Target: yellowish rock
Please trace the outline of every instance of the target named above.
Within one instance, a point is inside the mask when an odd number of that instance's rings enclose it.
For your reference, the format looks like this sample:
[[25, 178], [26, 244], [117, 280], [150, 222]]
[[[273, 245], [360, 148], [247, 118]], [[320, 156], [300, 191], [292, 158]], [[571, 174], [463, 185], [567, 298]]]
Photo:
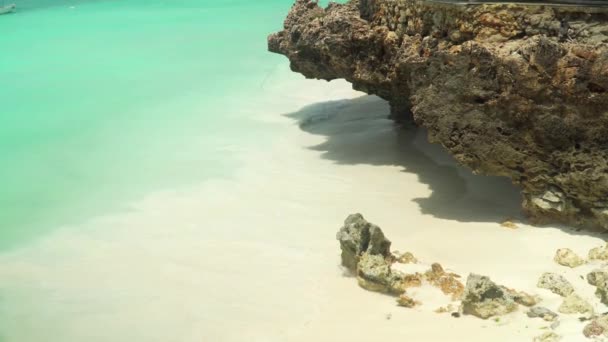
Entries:
[[412, 308], [416, 306], [417, 305], [422, 304], [405, 294], [402, 294], [398, 297], [397, 302], [399, 306], [401, 306], [409, 308]]
[[563, 266], [566, 266], [572, 268], [585, 264], [585, 260], [568, 248], [557, 249], [554, 259], [554, 261]]
[[425, 277], [428, 282], [434, 286], [439, 288], [444, 294], [452, 296], [452, 299], [456, 300], [460, 299], [465, 289], [464, 285], [457, 279], [461, 277], [454, 273], [449, 273], [444, 271], [443, 267], [438, 263], [433, 263], [430, 270], [425, 273]]
[[410, 252], [406, 252], [402, 254], [398, 254], [396, 257], [396, 261], [403, 264], [414, 264], [418, 263], [418, 261], [416, 257], [411, 253]]
[[536, 342], [557, 342], [561, 340], [561, 336], [560, 336], [553, 332], [546, 332], [541, 335], [536, 337], [534, 337], [533, 341]]
[[515, 223], [510, 220], [507, 220], [501, 223], [502, 228], [503, 227], [511, 229], [515, 229], [520, 228]]
[[592, 306], [584, 299], [575, 293], [573, 293], [565, 298], [563, 302], [558, 309], [559, 313], [570, 314], [587, 314], [592, 317], [594, 311]]
[[588, 254], [588, 258], [591, 260], [608, 260], [608, 243], [606, 246], [598, 247], [591, 249]]

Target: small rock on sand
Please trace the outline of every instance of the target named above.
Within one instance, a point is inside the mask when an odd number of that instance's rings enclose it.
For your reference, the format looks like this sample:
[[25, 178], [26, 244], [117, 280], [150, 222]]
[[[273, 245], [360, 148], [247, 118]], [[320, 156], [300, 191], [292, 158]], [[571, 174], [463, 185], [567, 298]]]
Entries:
[[397, 299], [397, 302], [399, 306], [407, 307], [408, 308], [412, 308], [420, 304], [420, 303], [412, 298], [405, 294], [401, 294]]
[[546, 273], [542, 274], [538, 281], [537, 286], [541, 288], [547, 289], [560, 296], [565, 297], [569, 295], [574, 292], [574, 289], [570, 283], [562, 276], [558, 274], [552, 273]]
[[467, 279], [466, 287], [463, 295], [462, 304], [462, 313], [473, 315], [485, 319], [495, 316], [500, 316], [517, 310], [517, 304], [514, 299], [509, 293], [505, 287], [497, 285], [487, 277], [474, 274], [470, 274]]
[[409, 252], [406, 252], [401, 254], [399, 253], [395, 253], [396, 261], [403, 264], [414, 264], [419, 263], [417, 259], [413, 254]]
[[500, 224], [502, 225], [500, 226], [511, 229], [516, 229], [518, 228], [517, 224], [510, 220], [506, 220]]
[[555, 321], [558, 316], [556, 313], [544, 307], [543, 307], [535, 306], [537, 307], [533, 307], [527, 312], [527, 316], [531, 318], [535, 318], [537, 317], [541, 318], [546, 321]]
[[608, 331], [608, 314], [604, 314], [596, 318], [584, 327], [583, 332], [584, 335], [589, 338], [597, 337], [606, 334]]
[[608, 243], [606, 246], [598, 247], [591, 249], [588, 254], [588, 258], [591, 260], [608, 260]]
[[579, 256], [570, 249], [567, 248], [557, 249], [554, 259], [554, 261], [563, 266], [566, 266], [572, 268], [585, 264], [585, 260]]
[[586, 278], [589, 284], [595, 286], [597, 286], [602, 283], [608, 280], [608, 270], [606, 269], [596, 269], [588, 273]]
[[587, 279], [588, 283], [596, 287], [596, 297], [600, 298], [601, 302], [608, 305], [608, 271], [601, 269], [597, 269], [599, 270], [594, 270], [587, 275]]
[[556, 342], [561, 340], [561, 336], [560, 336], [553, 332], [546, 332], [541, 335], [534, 338], [533, 341], [534, 342]]
[[559, 313], [570, 314], [586, 314], [593, 315], [593, 307], [588, 302], [578, 295], [573, 293], [565, 298], [563, 302], [558, 309]]

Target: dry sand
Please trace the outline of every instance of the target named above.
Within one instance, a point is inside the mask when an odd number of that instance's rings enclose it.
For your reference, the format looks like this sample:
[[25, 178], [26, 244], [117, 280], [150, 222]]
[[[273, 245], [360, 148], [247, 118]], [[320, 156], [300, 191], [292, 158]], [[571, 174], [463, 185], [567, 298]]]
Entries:
[[[284, 132], [269, 149], [261, 151], [228, 145], [225, 150], [243, 155], [243, 167], [233, 179], [206, 182], [200, 186], [154, 194], [133, 205], [129, 212], [98, 218], [80, 227], [66, 227], [24, 248], [0, 256], [0, 342], [109, 342], [185, 342], [382, 341], [528, 341], [544, 332], [545, 321], [527, 318], [522, 310], [497, 321], [465, 317], [457, 318], [433, 312], [445, 299], [438, 290], [422, 289], [411, 293], [424, 303], [415, 309], [397, 308], [394, 298], [363, 290], [339, 266], [339, 246], [334, 236], [347, 214], [359, 212], [382, 228], [397, 250], [413, 252], [423, 263], [440, 262], [445, 268], [465, 276], [470, 272], [488, 275], [498, 283], [544, 296], [548, 307], [556, 311], [560, 299], [534, 285], [542, 272], [553, 271], [566, 275], [582, 295], [597, 303], [590, 288], [578, 275], [592, 266], [572, 270], [556, 265], [552, 260], [556, 248], [569, 247], [584, 256], [589, 248], [604, 244], [599, 237], [559, 228], [537, 228], [518, 223], [518, 230], [501, 227], [502, 220], [519, 217], [519, 194], [507, 179], [477, 176], [460, 167], [440, 147], [428, 144], [423, 129], [397, 129], [386, 117], [389, 111], [384, 101], [351, 91], [348, 84], [301, 81], [267, 87], [268, 98], [254, 105], [272, 110], [258, 111], [258, 118]], [[583, 340], [581, 324], [573, 314], [556, 331], [567, 341]], [[597, 304], [598, 313], [607, 309]]]

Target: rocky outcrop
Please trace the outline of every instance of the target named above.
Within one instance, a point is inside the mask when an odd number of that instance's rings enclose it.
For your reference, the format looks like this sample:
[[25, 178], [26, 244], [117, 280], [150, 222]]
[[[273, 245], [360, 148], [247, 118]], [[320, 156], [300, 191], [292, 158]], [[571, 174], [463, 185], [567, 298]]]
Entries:
[[331, 4], [325, 9], [310, 0], [297, 0], [284, 23], [284, 30], [269, 37], [269, 50], [288, 56], [293, 70], [308, 77], [328, 80], [343, 78], [352, 83], [354, 88], [390, 101], [392, 116], [397, 121], [411, 120], [428, 129], [430, 141], [441, 143], [457, 160], [477, 173], [510, 177], [522, 190], [524, 211], [537, 223], [560, 222], [577, 225], [608, 227], [608, 60], [608, 10], [600, 8], [520, 4], [487, 4], [465, 5], [413, 0], [352, 0], [345, 4]]

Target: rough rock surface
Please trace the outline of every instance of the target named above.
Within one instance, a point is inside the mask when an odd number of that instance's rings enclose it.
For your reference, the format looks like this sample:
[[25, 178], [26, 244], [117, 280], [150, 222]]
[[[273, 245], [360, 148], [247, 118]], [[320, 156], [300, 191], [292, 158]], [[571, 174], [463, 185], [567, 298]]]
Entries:
[[554, 312], [544, 307], [542, 307], [536, 306], [538, 307], [533, 307], [527, 312], [527, 316], [531, 318], [535, 318], [537, 317], [541, 318], [546, 321], [555, 321], [559, 315]]
[[410, 120], [428, 129], [430, 141], [441, 143], [458, 161], [478, 173], [510, 177], [522, 190], [524, 211], [537, 223], [560, 222], [576, 225], [608, 227], [608, 44], [608, 10], [599, 8], [522, 4], [483, 4], [463, 5], [413, 0], [352, 0], [345, 4], [331, 4], [323, 10], [314, 0], [297, 0], [284, 23], [284, 30], [269, 36], [269, 50], [288, 56], [293, 70], [308, 77], [329, 80], [342, 78], [352, 83], [355, 89], [380, 96], [390, 102], [392, 117], [399, 121]]
[[608, 280], [608, 269], [596, 269], [587, 274], [587, 280], [590, 285], [597, 286], [604, 282]]
[[377, 255], [365, 253], [359, 259], [357, 270], [357, 277], [359, 285], [367, 290], [381, 292], [390, 292], [391, 284], [393, 284], [393, 276], [390, 267], [390, 265], [382, 255]]
[[591, 249], [588, 254], [588, 258], [591, 260], [608, 260], [608, 245], [605, 246], [599, 247], [598, 247]]
[[340, 240], [342, 265], [354, 272], [356, 272], [359, 261], [362, 255], [366, 253], [371, 256], [378, 255], [384, 258], [391, 257], [390, 248], [391, 242], [385, 237], [381, 229], [377, 226], [365, 220], [361, 214], [351, 214], [346, 219], [343, 226], [337, 234], [337, 239]]
[[566, 266], [572, 268], [585, 264], [585, 260], [580, 257], [569, 248], [563, 248], [557, 250], [554, 259], [554, 261], [563, 266]]
[[594, 310], [592, 306], [585, 300], [574, 292], [565, 298], [563, 302], [558, 309], [559, 313], [570, 314], [586, 314], [593, 315]]
[[594, 270], [587, 275], [587, 279], [588, 283], [596, 287], [596, 291], [595, 293], [602, 303], [608, 305], [608, 270], [602, 269], [598, 270]]
[[541, 275], [537, 284], [538, 287], [550, 290], [550, 291], [563, 297], [565, 297], [573, 293], [574, 289], [570, 283], [562, 276], [558, 274], [548, 272]]
[[606, 334], [608, 331], [608, 315], [601, 315], [592, 321], [583, 328], [583, 333], [586, 337], [591, 338], [597, 337]]
[[505, 287], [497, 285], [487, 277], [474, 274], [470, 274], [467, 279], [466, 286], [463, 296], [462, 303], [462, 313], [473, 315], [485, 319], [495, 316], [503, 315], [517, 310], [518, 306], [514, 298]]
[[423, 276], [419, 274], [405, 274], [392, 270], [391, 265], [396, 259], [390, 251], [391, 244], [379, 227], [365, 220], [361, 214], [350, 214], [336, 235], [339, 240], [342, 252], [341, 257], [342, 265], [356, 274], [359, 286], [368, 290], [398, 295], [403, 294], [410, 287], [421, 285]]

